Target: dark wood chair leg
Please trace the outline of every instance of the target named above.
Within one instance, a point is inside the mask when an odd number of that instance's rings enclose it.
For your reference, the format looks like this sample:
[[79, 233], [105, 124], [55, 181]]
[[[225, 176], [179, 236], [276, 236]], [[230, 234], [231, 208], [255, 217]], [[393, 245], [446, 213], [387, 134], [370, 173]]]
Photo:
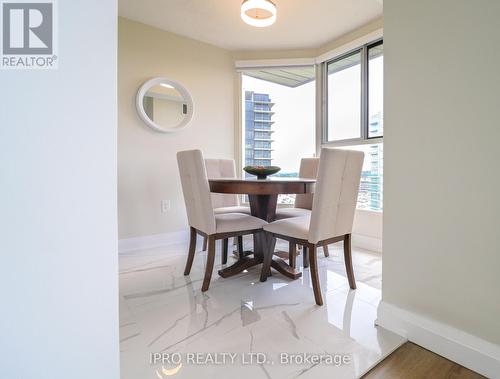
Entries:
[[296, 244], [292, 242], [289, 242], [289, 265], [294, 268], [296, 268], [296, 254], [297, 256]]
[[195, 228], [191, 227], [190, 228], [190, 241], [188, 255], [184, 272], [184, 275], [189, 275], [191, 270], [192, 265], [194, 258], [195, 253], [197, 236], [197, 232]]
[[329, 254], [328, 245], [324, 244], [326, 245], [323, 245], [323, 249], [324, 255], [325, 257], [329, 257]]
[[206, 251], [207, 249], [207, 236], [204, 236], [203, 239], [202, 251]]
[[208, 236], [208, 249], [206, 267], [205, 274], [201, 291], [203, 292], [207, 291], [209, 287], [213, 269], [214, 265], [215, 255], [215, 237], [213, 236]]
[[243, 248], [243, 236], [238, 236], [237, 239], [237, 246], [239, 257], [239, 259], [243, 259], [245, 256]]
[[[304, 268], [308, 268], [309, 266], [309, 256], [311, 252], [308, 246], [303, 246], [303, 266]], [[312, 251], [315, 252], [315, 251], [316, 250]]]
[[311, 278], [313, 289], [315, 300], [317, 305], [323, 305], [323, 301], [321, 293], [319, 278], [318, 271], [317, 260], [317, 256], [315, 253], [317, 247], [313, 244], [308, 245], [308, 251], [311, 253], [309, 259], [310, 257], [310, 270]]
[[222, 265], [227, 264], [228, 256], [228, 238], [224, 238], [226, 239], [223, 239], [222, 248], [221, 261]]
[[265, 282], [270, 274], [271, 263], [273, 256], [276, 243], [276, 238], [273, 237], [272, 234], [265, 232], [261, 232], [262, 234], [261, 238], [263, 242], [264, 255], [261, 274], [260, 279], [261, 282]]
[[353, 267], [352, 262], [351, 239], [351, 234], [346, 234], [344, 237], [344, 257], [347, 275], [349, 283], [351, 289], [356, 289], [356, 285]]

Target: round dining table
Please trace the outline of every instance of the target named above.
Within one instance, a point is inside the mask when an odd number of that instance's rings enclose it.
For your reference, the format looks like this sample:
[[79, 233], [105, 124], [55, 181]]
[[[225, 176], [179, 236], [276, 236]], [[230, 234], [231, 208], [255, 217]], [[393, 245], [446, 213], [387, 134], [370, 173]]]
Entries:
[[[288, 177], [272, 177], [265, 179], [258, 179], [253, 178], [231, 179], [224, 178], [216, 179], [209, 179], [210, 191], [215, 193], [228, 194], [244, 194], [248, 195], [250, 205], [251, 215], [272, 223], [276, 218], [276, 212], [278, 195], [283, 194], [299, 194], [314, 193], [316, 179], [311, 179]], [[264, 249], [274, 249], [274, 244], [267, 239], [264, 233], [256, 233], [254, 236], [254, 246], [253, 251], [246, 251], [244, 255], [234, 264], [219, 271], [219, 275], [224, 278], [234, 276], [251, 267], [262, 263], [264, 256]], [[282, 259], [275, 256], [271, 263], [271, 267], [289, 278], [294, 279], [301, 277], [302, 273], [289, 265]]]

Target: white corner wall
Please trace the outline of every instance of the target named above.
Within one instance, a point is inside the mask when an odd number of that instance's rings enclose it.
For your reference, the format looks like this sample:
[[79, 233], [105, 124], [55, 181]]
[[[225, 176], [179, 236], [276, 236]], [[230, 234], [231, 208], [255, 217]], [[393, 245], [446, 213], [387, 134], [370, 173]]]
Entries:
[[354, 217], [352, 242], [354, 246], [380, 253], [383, 253], [382, 235], [383, 225], [383, 212], [368, 211], [357, 209]]
[[2, 302], [0, 314], [0, 378], [79, 378], [119, 378], [117, 258], [116, 173], [116, 96], [117, 4], [115, 0], [105, 1], [59, 1], [59, 69], [54, 71], [0, 71], [0, 210], [1, 228], [0, 298]]
[[[500, 370], [500, 329], [499, 325], [500, 259], [500, 207], [498, 163], [500, 132], [499, 122], [500, 54], [500, 1], [439, 0], [385, 0], [384, 5], [385, 115], [384, 157], [384, 249], [382, 302], [379, 315], [379, 324], [407, 334], [411, 340], [418, 340], [426, 347], [491, 377], [498, 377]], [[490, 359], [486, 365], [473, 357], [473, 351]], [[431, 334], [431, 338], [422, 338], [425, 331]], [[440, 344], [446, 340], [450, 345]]]

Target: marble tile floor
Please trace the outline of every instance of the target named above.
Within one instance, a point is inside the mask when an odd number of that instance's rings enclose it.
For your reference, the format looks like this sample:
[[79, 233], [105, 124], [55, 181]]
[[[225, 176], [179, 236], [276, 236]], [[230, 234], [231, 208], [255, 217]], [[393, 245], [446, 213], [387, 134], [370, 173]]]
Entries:
[[[345, 273], [341, 244], [330, 245], [330, 257], [326, 258], [318, 251], [319, 271], [325, 306], [315, 306], [309, 275], [309, 269], [305, 269], [303, 277], [293, 282], [276, 272], [264, 283], [259, 282], [259, 267], [252, 268], [238, 276], [226, 279], [220, 278], [216, 272], [220, 267], [219, 248], [210, 289], [204, 293], [200, 292], [206, 256], [205, 252], [197, 252], [191, 273], [187, 278], [183, 276], [187, 247], [185, 243], [120, 255], [120, 325], [121, 379], [168, 378], [264, 378], [355, 378], [360, 377], [404, 342], [403, 338], [375, 326], [376, 308], [380, 299], [381, 269], [381, 255], [360, 249], [353, 248], [353, 258], [358, 290], [350, 290]], [[158, 352], [166, 360], [162, 363], [151, 363], [151, 356]], [[298, 256], [297, 263], [302, 271], [302, 259]], [[278, 248], [287, 249], [286, 244], [278, 244]], [[232, 264], [235, 258], [230, 257], [228, 264]]]

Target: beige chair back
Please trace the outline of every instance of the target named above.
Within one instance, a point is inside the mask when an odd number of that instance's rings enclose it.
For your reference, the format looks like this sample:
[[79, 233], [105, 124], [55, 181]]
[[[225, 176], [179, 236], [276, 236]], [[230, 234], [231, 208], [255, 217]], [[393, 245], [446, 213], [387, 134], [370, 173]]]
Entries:
[[[236, 178], [236, 170], [235, 161], [231, 159], [205, 159], [205, 163], [208, 179], [230, 178]], [[214, 208], [228, 207], [233, 206], [239, 206], [240, 204], [238, 195], [234, 194], [223, 194], [211, 193], [212, 200], [212, 204]]]
[[[302, 158], [301, 161], [299, 171], [299, 177], [309, 179], [316, 179], [317, 177], [319, 162], [319, 158]], [[313, 203], [313, 193], [308, 193], [306, 194], [297, 194], [295, 200], [295, 208], [301, 208], [311, 210]]]
[[187, 214], [189, 225], [207, 234], [214, 234], [216, 231], [216, 225], [214, 213], [212, 205], [211, 196], [206, 170], [205, 164], [201, 150], [188, 150], [177, 153], [177, 158], [183, 193]]
[[351, 233], [357, 201], [364, 156], [364, 152], [339, 149], [323, 148], [321, 152], [310, 223], [309, 242], [314, 243], [331, 238]]

